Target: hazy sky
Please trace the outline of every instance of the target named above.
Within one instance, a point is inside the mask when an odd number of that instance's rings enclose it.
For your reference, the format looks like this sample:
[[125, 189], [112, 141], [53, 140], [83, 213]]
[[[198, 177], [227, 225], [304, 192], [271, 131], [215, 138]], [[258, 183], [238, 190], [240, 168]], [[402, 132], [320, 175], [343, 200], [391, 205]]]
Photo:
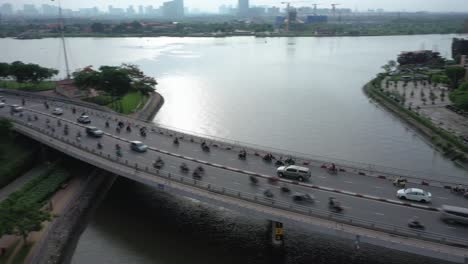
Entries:
[[[445, 11], [468, 12], [468, 0], [334, 0], [330, 1], [326, 0], [317, 0], [310, 3], [317, 2], [323, 4], [319, 7], [329, 7], [329, 4], [334, 2], [343, 4], [340, 7], [362, 10], [381, 8], [390, 11]], [[125, 7], [129, 5], [149, 5], [158, 6], [165, 0], [61, 0], [63, 7], [75, 9], [81, 7], [91, 7], [96, 6], [102, 9], [107, 9], [108, 4], [116, 7]], [[213, 12], [218, 10], [218, 7], [223, 4], [237, 6], [237, 0], [185, 0], [185, 5], [191, 8], [198, 8], [201, 10]], [[47, 3], [55, 3], [50, 0], [0, 0], [0, 4], [9, 2], [15, 5], [17, 8], [26, 3], [42, 4]], [[281, 6], [282, 0], [275, 1], [273, 0], [250, 0], [251, 5], [274, 5]], [[309, 4], [305, 2], [298, 5], [305, 6]]]

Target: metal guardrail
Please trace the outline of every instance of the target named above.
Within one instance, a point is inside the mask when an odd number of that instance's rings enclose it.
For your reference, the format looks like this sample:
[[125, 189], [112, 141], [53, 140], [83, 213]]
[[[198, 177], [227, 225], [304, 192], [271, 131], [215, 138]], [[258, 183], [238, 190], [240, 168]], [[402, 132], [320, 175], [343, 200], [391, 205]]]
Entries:
[[[84, 109], [75, 109], [79, 112], [84, 112], [88, 114], [115, 121], [124, 121], [132, 125], [147, 126], [153, 127], [151, 132], [174, 136], [190, 140], [191, 142], [198, 143], [206, 142], [208, 145], [234, 151], [246, 150], [249, 155], [262, 155], [270, 153], [277, 157], [290, 157], [294, 159], [297, 164], [309, 164], [318, 167], [324, 164], [336, 163], [339, 168], [352, 173], [364, 175], [369, 175], [391, 179], [395, 179], [399, 177], [406, 178], [413, 182], [418, 183], [426, 182], [430, 181], [431, 185], [437, 185], [441, 187], [454, 186], [461, 184], [468, 186], [468, 179], [452, 176], [455, 181], [442, 181], [434, 179], [428, 179], [424, 177], [416, 176], [412, 172], [405, 170], [393, 168], [354, 162], [350, 161], [329, 158], [296, 152], [260, 146], [253, 144], [205, 135], [197, 135], [193, 132], [185, 132], [177, 130], [173, 128], [167, 128], [163, 126], [156, 126], [152, 123], [124, 116], [108, 111], [99, 113]], [[66, 109], [72, 108], [70, 105], [58, 105]], [[110, 114], [117, 116], [119, 118], [112, 118]]]
[[[246, 150], [249, 155], [262, 155], [270, 153], [277, 157], [290, 157], [294, 159], [297, 164], [309, 164], [313, 166], [320, 166], [324, 164], [336, 163], [339, 168], [352, 173], [364, 175], [370, 175], [378, 177], [393, 179], [400, 177], [407, 178], [410, 182], [421, 183], [430, 181], [430, 185], [442, 187], [449, 187], [461, 184], [468, 186], [468, 179], [455, 176], [447, 176], [454, 179], [454, 181], [442, 181], [434, 179], [430, 179], [417, 175], [422, 172], [414, 172], [406, 170], [362, 163], [330, 158], [286, 150], [272, 148], [254, 144], [206, 135], [174, 128], [167, 128], [167, 126], [158, 126], [153, 123], [125, 116], [94, 104], [63, 98], [58, 98], [34, 94], [27, 92], [15, 91], [0, 89], [0, 93], [25, 96], [31, 98], [45, 100], [53, 102], [60, 102], [65, 104], [59, 106], [67, 109], [72, 108], [69, 104], [77, 105], [84, 108], [76, 108], [77, 112], [82, 112], [111, 120], [116, 120], [124, 121], [133, 125], [148, 126], [152, 127], [151, 132], [171, 135], [184, 138], [196, 143], [206, 142], [209, 145], [235, 151]], [[89, 111], [89, 108], [102, 112], [100, 113]], [[110, 114], [118, 117], [111, 118]]]
[[[215, 193], [236, 199], [238, 199], [253, 203], [300, 214], [306, 216], [310, 216], [334, 221], [340, 223], [370, 229], [404, 237], [409, 237], [448, 245], [466, 248], [468, 247], [468, 240], [425, 231], [418, 231], [404, 227], [371, 221], [345, 215], [285, 202], [278, 201], [253, 194], [241, 192], [208, 183], [188, 177], [172, 173], [162, 170], [153, 170], [147, 167], [139, 167], [138, 164], [131, 164], [117, 157], [112, 157], [110, 154], [106, 155], [93, 149], [59, 135], [43, 128], [37, 128], [32, 124], [16, 118], [13, 121], [23, 126], [31, 129], [43, 135], [76, 148], [90, 154], [121, 165], [136, 171], [134, 177], [142, 177], [137, 175], [140, 171], [154, 177], [158, 177], [183, 184], [183, 185], [206, 191], [211, 193]], [[123, 175], [127, 174], [119, 168], [115, 167], [114, 169], [121, 171]], [[50, 143], [53, 140], [46, 140]]]

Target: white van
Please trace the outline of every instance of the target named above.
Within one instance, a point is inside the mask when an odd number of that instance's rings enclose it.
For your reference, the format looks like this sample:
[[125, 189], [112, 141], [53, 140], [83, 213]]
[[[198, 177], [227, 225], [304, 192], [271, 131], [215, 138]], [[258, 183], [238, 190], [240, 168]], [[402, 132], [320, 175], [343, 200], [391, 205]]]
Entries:
[[446, 222], [452, 223], [454, 222], [462, 224], [467, 224], [468, 226], [468, 209], [466, 208], [459, 207], [446, 205], [442, 205], [440, 209], [441, 215], [441, 219]]

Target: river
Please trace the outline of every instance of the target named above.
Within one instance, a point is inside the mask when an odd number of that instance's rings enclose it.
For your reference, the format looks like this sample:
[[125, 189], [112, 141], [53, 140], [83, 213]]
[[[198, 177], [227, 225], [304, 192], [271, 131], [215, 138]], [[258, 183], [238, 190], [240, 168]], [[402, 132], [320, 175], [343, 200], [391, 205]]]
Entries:
[[[115, 65], [126, 63], [138, 64], [146, 74], [156, 77], [159, 83], [157, 90], [165, 97], [165, 104], [155, 119], [155, 123], [182, 130], [319, 156], [415, 171], [433, 178], [462, 177], [468, 174], [437, 152], [410, 128], [392, 115], [369, 100], [362, 92], [362, 86], [380, 71], [380, 67], [403, 50], [434, 49], [449, 57], [452, 35], [425, 35], [419, 36], [311, 38], [81, 38], [67, 39], [72, 70], [86, 66]], [[140, 185], [121, 180], [115, 185], [80, 240], [73, 263], [237, 263], [241, 261], [249, 263], [273, 263], [276, 259], [264, 246], [264, 222], [221, 210], [217, 210], [190, 200], [173, 198]], [[355, 252], [349, 244], [291, 228], [288, 232], [288, 255], [278, 263], [396, 263], [402, 259], [380, 259], [385, 250], [368, 248]], [[64, 69], [58, 39], [26, 40], [0, 39], [1, 54], [0, 61], [11, 62], [15, 60], [38, 63], [45, 66]]]

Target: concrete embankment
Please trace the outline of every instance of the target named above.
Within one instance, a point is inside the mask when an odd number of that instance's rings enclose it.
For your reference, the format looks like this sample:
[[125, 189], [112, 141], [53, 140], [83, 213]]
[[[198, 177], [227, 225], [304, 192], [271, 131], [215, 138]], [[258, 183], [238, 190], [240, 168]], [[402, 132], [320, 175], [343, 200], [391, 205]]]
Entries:
[[[70, 202], [62, 214], [53, 221], [43, 237], [32, 256], [30, 263], [70, 263], [81, 234], [85, 230], [88, 223], [118, 176], [97, 169], [94, 173], [90, 175], [78, 193]], [[132, 115], [133, 117], [147, 121], [151, 121], [162, 106], [164, 102], [164, 98], [158, 93], [153, 93], [142, 110]]]

